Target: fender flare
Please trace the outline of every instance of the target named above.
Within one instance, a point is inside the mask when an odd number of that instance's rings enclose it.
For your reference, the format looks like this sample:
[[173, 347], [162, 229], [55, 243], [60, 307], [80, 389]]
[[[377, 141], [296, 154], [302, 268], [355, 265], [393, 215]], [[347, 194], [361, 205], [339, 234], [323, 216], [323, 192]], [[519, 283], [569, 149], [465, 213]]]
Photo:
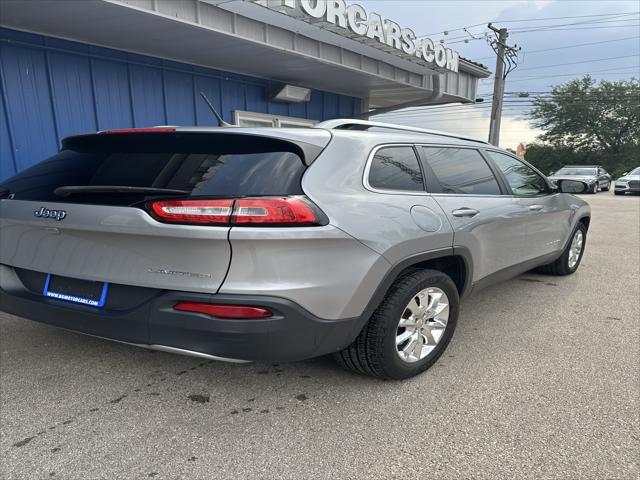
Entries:
[[361, 318], [366, 322], [382, 302], [391, 285], [395, 282], [402, 272], [413, 266], [423, 262], [448, 257], [458, 257], [462, 259], [465, 270], [464, 280], [460, 294], [460, 298], [466, 297], [470, 292], [472, 288], [473, 270], [473, 261], [470, 250], [465, 247], [459, 246], [445, 248], [434, 250], [409, 256], [394, 264], [387, 272], [375, 291], [362, 314]]
[[577, 218], [573, 224], [570, 235], [569, 235], [567, 239], [564, 243], [562, 249], [562, 253], [567, 247], [572, 239], [576, 229], [579, 223], [581, 223], [584, 218], [589, 219], [589, 223], [586, 227], [588, 232], [588, 230], [590, 225], [591, 215], [589, 214], [584, 213], [578, 217]]

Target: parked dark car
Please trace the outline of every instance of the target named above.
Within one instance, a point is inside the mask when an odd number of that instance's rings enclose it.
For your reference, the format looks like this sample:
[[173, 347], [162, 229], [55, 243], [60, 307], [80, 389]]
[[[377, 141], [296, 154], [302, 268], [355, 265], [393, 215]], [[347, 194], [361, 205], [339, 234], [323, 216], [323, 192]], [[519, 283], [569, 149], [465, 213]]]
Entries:
[[599, 191], [609, 191], [612, 183], [612, 177], [602, 166], [594, 165], [580, 165], [574, 166], [571, 165], [562, 167], [548, 178], [553, 182], [560, 180], [579, 180], [589, 184], [589, 193], [595, 194]]

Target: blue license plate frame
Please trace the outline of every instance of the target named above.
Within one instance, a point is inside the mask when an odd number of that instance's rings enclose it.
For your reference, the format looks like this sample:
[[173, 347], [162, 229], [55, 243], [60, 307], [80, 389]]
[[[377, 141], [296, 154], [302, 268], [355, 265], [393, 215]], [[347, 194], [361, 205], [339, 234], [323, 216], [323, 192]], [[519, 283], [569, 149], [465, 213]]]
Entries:
[[66, 293], [52, 291], [48, 288], [50, 287], [52, 274], [48, 273], [46, 278], [43, 290], [43, 295], [46, 297], [55, 299], [93, 307], [101, 308], [105, 305], [109, 283], [107, 282], [102, 282], [102, 287], [99, 300]]

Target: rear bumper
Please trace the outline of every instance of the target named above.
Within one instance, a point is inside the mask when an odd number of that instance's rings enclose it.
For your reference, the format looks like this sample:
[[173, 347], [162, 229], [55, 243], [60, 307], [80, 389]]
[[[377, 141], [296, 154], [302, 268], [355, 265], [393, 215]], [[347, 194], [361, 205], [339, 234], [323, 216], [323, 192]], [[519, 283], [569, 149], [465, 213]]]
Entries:
[[[154, 348], [166, 347], [228, 359], [254, 361], [290, 361], [306, 359], [337, 351], [349, 345], [357, 335], [364, 322], [359, 318], [339, 320], [324, 320], [316, 317], [298, 305], [286, 299], [265, 296], [221, 295], [167, 291], [158, 291], [150, 298], [132, 308], [121, 310], [100, 309], [44, 297], [26, 288], [11, 268], [0, 265], [0, 310], [21, 317], [51, 325], [113, 340]], [[176, 311], [172, 308], [179, 301], [185, 301], [262, 306], [267, 308], [275, 314], [268, 319], [236, 320], [214, 318], [203, 314]]]

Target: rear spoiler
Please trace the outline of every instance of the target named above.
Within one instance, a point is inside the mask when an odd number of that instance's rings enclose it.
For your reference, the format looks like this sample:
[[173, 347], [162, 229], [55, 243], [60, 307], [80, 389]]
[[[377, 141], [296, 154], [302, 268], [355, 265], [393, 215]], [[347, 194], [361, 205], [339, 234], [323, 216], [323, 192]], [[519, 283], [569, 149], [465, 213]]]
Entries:
[[[62, 149], [83, 150], [126, 151], [143, 153], [148, 150], [150, 144], [156, 149], [162, 150], [165, 145], [168, 150], [175, 150], [177, 142], [189, 143], [189, 149], [204, 152], [213, 151], [221, 153], [259, 153], [267, 151], [286, 151], [297, 154], [307, 166], [315, 160], [330, 141], [331, 136], [328, 132], [318, 130], [296, 134], [277, 129], [250, 129], [238, 128], [178, 129], [171, 127], [159, 127], [155, 128], [112, 130], [71, 136], [62, 139]], [[322, 136], [317, 135], [317, 132], [324, 132]], [[304, 141], [306, 136], [310, 142]]]

